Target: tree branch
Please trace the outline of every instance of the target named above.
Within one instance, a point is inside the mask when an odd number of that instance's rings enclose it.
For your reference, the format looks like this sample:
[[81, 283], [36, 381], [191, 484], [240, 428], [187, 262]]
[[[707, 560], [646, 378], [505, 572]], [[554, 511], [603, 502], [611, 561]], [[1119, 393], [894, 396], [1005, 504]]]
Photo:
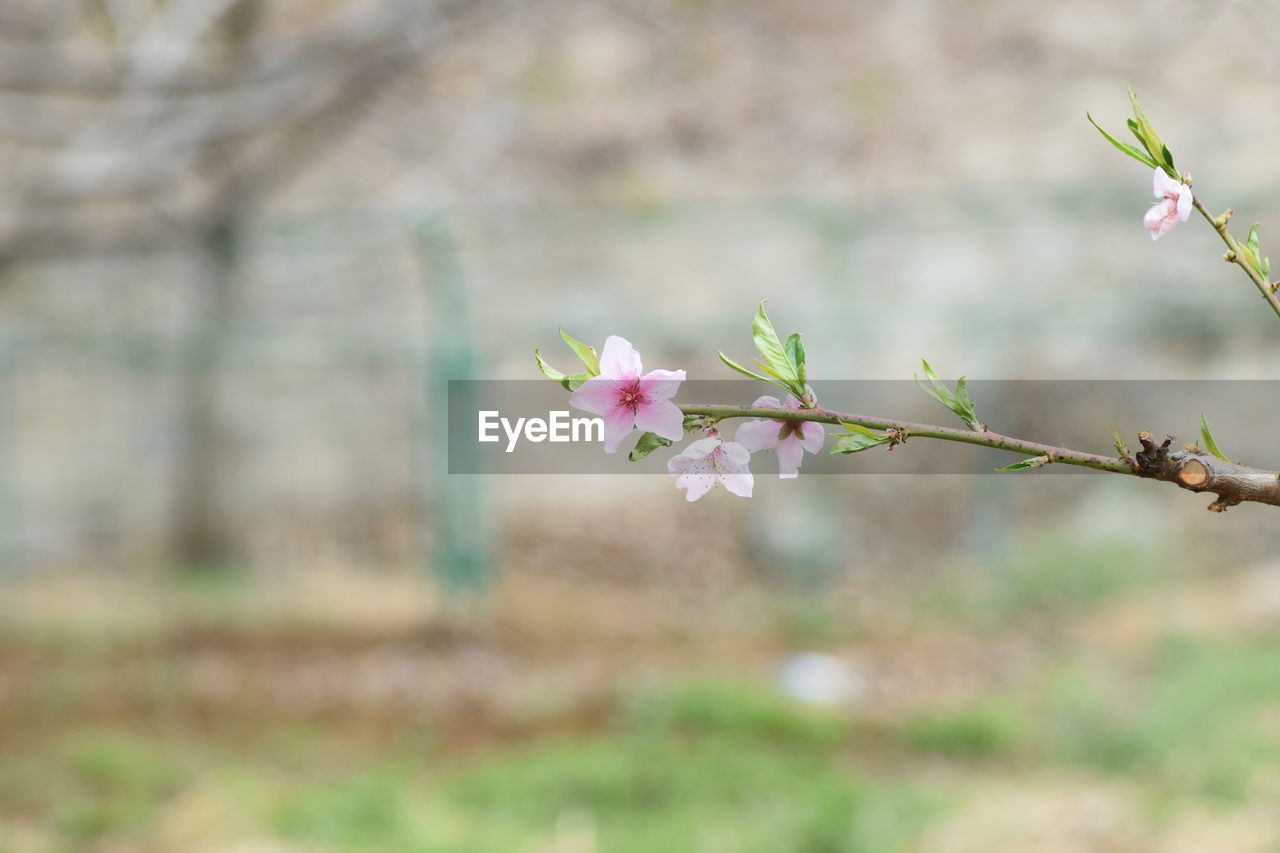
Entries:
[[1044, 459], [1044, 464], [1057, 463], [1169, 482], [1193, 492], [1209, 492], [1219, 496], [1207, 509], [1216, 513], [1243, 502], [1256, 502], [1280, 507], [1280, 473], [1250, 467], [1217, 458], [1198, 448], [1170, 449], [1173, 439], [1168, 437], [1160, 446], [1153, 443], [1149, 431], [1138, 434], [1143, 450], [1135, 456], [1107, 456], [1029, 441], [985, 430], [977, 431], [833, 411], [820, 406], [809, 409], [787, 409], [722, 405], [689, 404], [679, 406], [685, 415], [702, 416], [714, 421], [732, 418], [757, 418], [784, 421], [805, 421], [833, 424], [851, 424], [895, 433], [894, 445], [914, 436], [983, 446]]
[[1280, 300], [1270, 282], [1261, 276], [1249, 261], [1246, 251], [1239, 241], [1227, 228], [1227, 223], [1233, 211], [1228, 211], [1218, 217], [1214, 217], [1201, 202], [1198, 196], [1193, 196], [1193, 205], [1214, 228], [1228, 248], [1223, 259], [1241, 267], [1270, 306], [1275, 314], [1280, 318]]

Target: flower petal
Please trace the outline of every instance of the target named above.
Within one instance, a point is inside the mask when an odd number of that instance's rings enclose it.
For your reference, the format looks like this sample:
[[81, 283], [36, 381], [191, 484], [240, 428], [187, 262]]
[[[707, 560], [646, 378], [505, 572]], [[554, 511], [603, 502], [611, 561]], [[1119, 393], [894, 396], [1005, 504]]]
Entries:
[[692, 464], [702, 460], [720, 446], [720, 439], [713, 437], [708, 437], [691, 442], [681, 453], [668, 460], [667, 468], [669, 473], [678, 473], [689, 469]]
[[668, 400], [641, 403], [635, 410], [634, 423], [637, 428], [673, 441], [683, 438], [683, 413], [678, 406]]
[[686, 489], [686, 499], [690, 502], [697, 500], [708, 492], [716, 482], [716, 476], [709, 471], [697, 473], [684, 473], [676, 480], [676, 488], [681, 489]]
[[1193, 206], [1193, 196], [1190, 187], [1183, 186], [1177, 200], [1176, 206], [1178, 221], [1183, 222], [1187, 221], [1191, 213]]
[[634, 379], [640, 377], [642, 372], [642, 364], [640, 356], [630, 342], [618, 336], [609, 336], [606, 341], [600, 359], [601, 375], [614, 379]]
[[682, 370], [671, 371], [663, 370], [653, 370], [643, 376], [640, 380], [640, 386], [643, 394], [650, 399], [659, 400], [668, 400], [676, 394], [680, 385], [686, 378], [686, 372]]
[[750, 461], [750, 453], [741, 443], [729, 442], [722, 442], [720, 449], [724, 456], [727, 463], [724, 469], [733, 471], [744, 470]]
[[1153, 204], [1144, 216], [1143, 221], [1144, 226], [1151, 231], [1153, 241], [1157, 239], [1171, 228], [1174, 223], [1174, 202], [1167, 198]]
[[749, 470], [741, 473], [721, 475], [720, 480], [726, 489], [737, 496], [748, 498], [752, 497], [753, 483], [753, 476]]
[[616, 380], [603, 376], [597, 376], [586, 381], [575, 390], [569, 399], [570, 405], [581, 410], [594, 414], [603, 415], [615, 407], [619, 400], [620, 391], [619, 384]]
[[765, 395], [756, 399], [751, 407], [760, 408], [782, 408], [783, 406], [779, 399], [773, 396]]
[[814, 422], [805, 422], [800, 428], [799, 442], [805, 450], [812, 454], [816, 454], [821, 451], [825, 441], [825, 430], [822, 424]]
[[619, 446], [631, 433], [635, 425], [635, 417], [629, 408], [619, 406], [603, 413], [604, 431], [604, 449], [606, 453], [615, 453]]
[[793, 434], [778, 444], [777, 452], [779, 467], [779, 478], [784, 479], [789, 479], [797, 477], [800, 466], [803, 460], [804, 451], [798, 438]]
[[1153, 183], [1153, 193], [1156, 198], [1177, 198], [1178, 194], [1184, 185], [1179, 181], [1172, 178], [1162, 169], [1158, 167], [1154, 170]]
[[1171, 213], [1174, 208], [1173, 201], [1166, 199], [1161, 199], [1150, 207], [1144, 216], [1143, 221], [1144, 226], [1150, 229], [1157, 228], [1166, 217]]
[[751, 452], [776, 447], [779, 440], [778, 436], [782, 427], [781, 422], [774, 420], [756, 419], [746, 421], [739, 425], [735, 435], [736, 442]]

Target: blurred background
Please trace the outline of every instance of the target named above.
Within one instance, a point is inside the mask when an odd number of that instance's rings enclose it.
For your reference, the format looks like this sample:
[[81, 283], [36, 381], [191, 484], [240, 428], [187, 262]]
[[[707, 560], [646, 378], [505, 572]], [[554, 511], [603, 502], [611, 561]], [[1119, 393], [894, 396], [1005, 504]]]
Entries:
[[[1132, 85], [1205, 204], [1280, 235], [1276, 150], [1280, 9], [1261, 0], [1019, 3], [646, 0], [8, 0], [0, 6], [0, 814], [0, 851], [447, 851], [459, 853], [998, 851], [1274, 851], [1280, 843], [1280, 537], [1273, 509], [1249, 505], [1211, 516], [1199, 497], [1123, 477], [834, 475], [783, 483], [759, 473], [751, 502], [718, 491], [690, 506], [664, 477], [447, 476], [442, 398], [448, 379], [536, 379], [532, 348], [565, 365], [557, 327], [594, 344], [621, 333], [656, 365], [724, 377], [714, 351], [747, 355], [751, 312], [764, 297], [780, 330], [804, 330], [814, 378], [908, 378], [924, 356], [945, 376], [1017, 379], [1275, 378], [1280, 331], [1204, 222], [1189, 221], [1154, 245], [1141, 225], [1152, 177], [1108, 146], [1084, 119], [1122, 130]], [[1144, 425], [1194, 440], [1194, 422]]]

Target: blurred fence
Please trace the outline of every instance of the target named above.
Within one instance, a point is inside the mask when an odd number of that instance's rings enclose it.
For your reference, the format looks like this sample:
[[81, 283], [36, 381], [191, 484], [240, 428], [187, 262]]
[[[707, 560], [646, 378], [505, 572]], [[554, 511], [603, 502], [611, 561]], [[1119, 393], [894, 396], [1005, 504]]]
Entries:
[[[815, 200], [461, 208], [445, 211], [364, 211], [252, 221], [236, 264], [230, 322], [217, 331], [214, 498], [208, 507], [236, 560], [266, 567], [291, 564], [426, 565], [460, 588], [484, 583], [503, 524], [487, 510], [483, 490], [511, 484], [443, 474], [441, 390], [446, 379], [532, 377], [532, 347], [549, 352], [559, 326], [590, 342], [621, 332], [666, 364], [688, 365], [691, 374], [719, 375], [714, 350], [746, 355], [751, 309], [766, 297], [780, 326], [805, 330], [816, 378], [902, 378], [925, 355], [945, 373], [995, 377], [1110, 377], [1254, 375], [1276, 347], [1245, 286], [1212, 264], [1212, 234], [1179, 233], [1149, 253], [1140, 226], [1141, 201], [1102, 187], [1050, 187], [1035, 191], [963, 191], [938, 199], [858, 206]], [[0, 556], [10, 572], [65, 564], [101, 567], [172, 563], [175, 514], [192, 448], [182, 410], [193, 337], [206, 333], [201, 250], [189, 249], [56, 260], [9, 270], [0, 337]], [[850, 543], [820, 491], [840, 486], [805, 484], [787, 498], [814, 534], [773, 541], [769, 526], [756, 528], [763, 551], [780, 551], [818, 577]], [[969, 502], [972, 525], [988, 543], [1000, 527], [1000, 490], [976, 478], [985, 499]], [[781, 511], [767, 496], [749, 512]], [[1267, 197], [1255, 189], [1241, 205]]]

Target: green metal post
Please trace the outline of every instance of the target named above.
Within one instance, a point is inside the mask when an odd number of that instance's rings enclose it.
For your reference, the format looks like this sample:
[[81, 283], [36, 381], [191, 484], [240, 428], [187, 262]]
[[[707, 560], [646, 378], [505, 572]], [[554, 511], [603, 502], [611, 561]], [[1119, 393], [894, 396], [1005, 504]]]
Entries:
[[[435, 548], [425, 554], [424, 570], [436, 578], [447, 598], [455, 602], [473, 600], [487, 588], [492, 574], [489, 526], [483, 485], [479, 475], [449, 474], [451, 460], [455, 468], [466, 470], [469, 459], [449, 459], [447, 442], [449, 382], [473, 377], [474, 349], [465, 279], [454, 244], [444, 223], [434, 218], [418, 226], [415, 235], [426, 291], [428, 340], [420, 355], [425, 404], [419, 432], [422, 502], [435, 531]], [[455, 385], [454, 404], [466, 406], [466, 400], [459, 398]]]

